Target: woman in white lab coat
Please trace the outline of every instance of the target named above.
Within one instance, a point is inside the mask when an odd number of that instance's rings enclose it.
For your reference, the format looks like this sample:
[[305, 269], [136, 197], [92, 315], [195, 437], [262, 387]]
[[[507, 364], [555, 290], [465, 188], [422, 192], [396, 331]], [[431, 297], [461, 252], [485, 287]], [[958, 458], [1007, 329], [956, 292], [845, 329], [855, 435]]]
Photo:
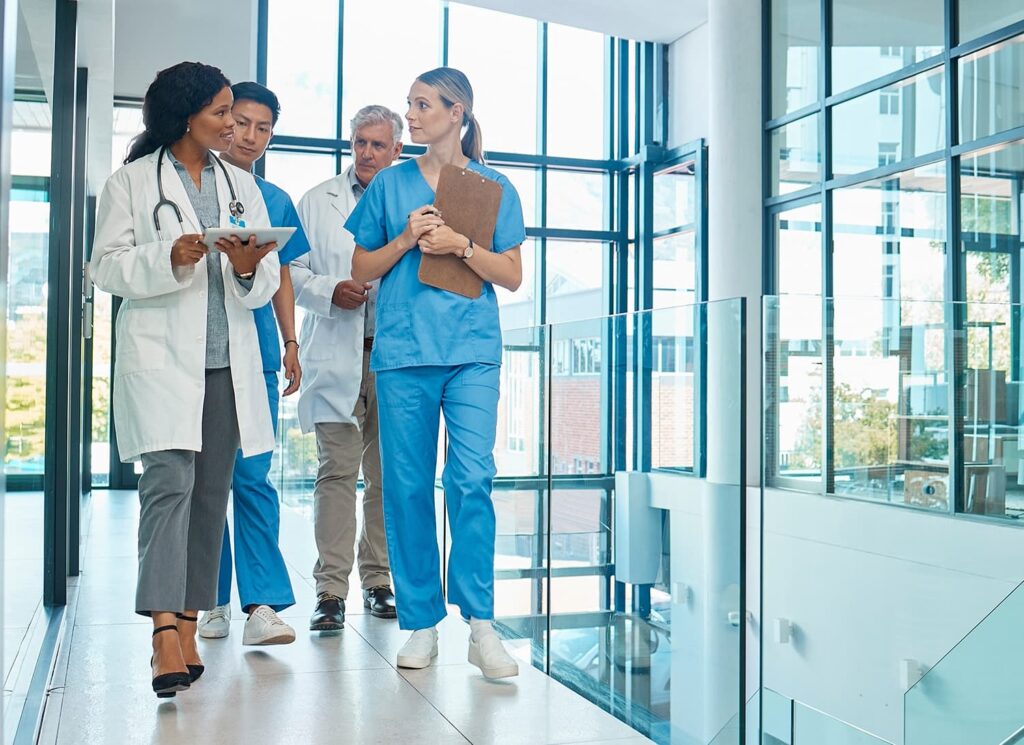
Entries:
[[95, 286], [125, 299], [117, 316], [113, 390], [113, 413], [120, 456], [125, 461], [141, 459], [137, 613], [153, 617], [153, 688], [159, 697], [171, 697], [197, 679], [204, 669], [195, 646], [196, 612], [215, 607], [221, 537], [236, 450], [248, 456], [274, 449], [274, 439], [252, 310], [266, 304], [279, 286], [279, 265], [273, 244], [242, 243], [237, 237], [208, 246], [201, 241], [205, 229], [234, 226], [245, 239], [247, 230], [270, 226], [265, 204], [251, 175], [219, 160], [211, 151], [226, 149], [233, 132], [231, 84], [218, 69], [197, 63], [182, 63], [159, 73], [147, 92], [142, 110], [146, 129], [132, 144], [125, 165], [108, 180], [99, 202], [96, 235], [90, 267]]

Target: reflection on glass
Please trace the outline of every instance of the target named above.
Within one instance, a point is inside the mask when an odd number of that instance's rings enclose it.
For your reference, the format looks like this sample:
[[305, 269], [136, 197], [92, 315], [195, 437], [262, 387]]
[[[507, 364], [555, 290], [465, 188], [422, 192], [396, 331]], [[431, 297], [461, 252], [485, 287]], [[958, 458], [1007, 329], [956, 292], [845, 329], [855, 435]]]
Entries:
[[514, 293], [494, 285], [500, 309], [500, 321], [503, 329], [520, 329], [536, 325], [539, 321], [536, 317], [536, 273], [538, 241], [528, 238], [521, 246], [522, 270], [522, 283], [518, 290]]
[[[338, 135], [337, 107], [339, 3], [335, 0], [308, 0], [303, 4], [301, 12], [297, 12], [294, 3], [284, 0], [270, 0], [268, 16], [267, 70], [269, 88], [275, 92], [281, 103], [281, 117], [275, 128], [275, 133], [330, 138]], [[301, 38], [301, 54], [295, 45]]]
[[653, 225], [655, 233], [682, 226], [688, 226], [696, 223], [696, 181], [694, 171], [695, 164], [691, 161], [657, 173], [654, 177], [654, 220]]
[[944, 296], [945, 257], [945, 168], [943, 163], [936, 163], [884, 179], [837, 190], [834, 194], [834, 295], [934, 300]]
[[821, 156], [819, 130], [820, 115], [815, 114], [786, 125], [773, 131], [771, 135], [772, 196], [794, 192], [820, 182], [821, 178]]
[[835, 381], [833, 393], [835, 492], [942, 509], [948, 488], [948, 376], [946, 371], [943, 304], [912, 302], [943, 297], [946, 243], [945, 168], [941, 162], [878, 181], [838, 190], [834, 196], [834, 316], [833, 338]]
[[507, 177], [515, 188], [521, 202], [523, 215], [526, 227], [537, 227], [540, 223], [540, 217], [537, 207], [537, 192], [538, 170], [533, 168], [516, 168], [504, 166], [496, 169]]
[[941, 53], [944, 42], [944, 0], [923, 0], [913, 3], [895, 3], [884, 0], [833, 0], [832, 93], [838, 94], [860, 84], [899, 70], [914, 63]]
[[16, 101], [13, 116], [14, 126], [11, 137], [12, 185], [9, 218], [9, 271], [7, 307], [7, 372], [5, 469], [7, 474], [44, 474], [47, 324], [47, 297], [50, 211], [49, 192], [51, 131], [49, 127], [49, 103]]
[[602, 230], [607, 228], [606, 215], [608, 208], [608, 175], [601, 173], [549, 170], [547, 176], [548, 193], [547, 202], [547, 227], [586, 230]]
[[775, 0], [771, 3], [772, 13], [771, 22], [772, 118], [777, 118], [818, 101], [818, 72], [820, 48], [820, 0]]
[[1024, 419], [1020, 391], [1022, 374], [1019, 349], [1015, 352], [1013, 338], [1020, 333], [1020, 308], [1021, 296], [1011, 276], [1020, 259], [1022, 230], [1017, 179], [1012, 175], [1020, 173], [1024, 164], [1024, 144], [1016, 143], [964, 156], [961, 162], [961, 240], [967, 263], [967, 383], [965, 407], [965, 498], [960, 508], [975, 513], [1017, 516], [1024, 515], [1024, 480], [1021, 476], [1019, 427]]
[[93, 365], [92, 388], [92, 440], [91, 453], [92, 487], [109, 485], [110, 472], [110, 429], [111, 413], [110, 404], [112, 361], [111, 349], [112, 329], [112, 295], [104, 292], [93, 292]]
[[122, 166], [132, 139], [144, 130], [142, 118], [142, 110], [140, 106], [129, 106], [117, 104], [114, 108], [112, 139], [112, 154], [111, 173], [115, 172]]
[[810, 296], [821, 291], [821, 208], [818, 203], [781, 212], [773, 218], [774, 239], [776, 248], [778, 287], [782, 297], [765, 309], [775, 333], [772, 337], [771, 356], [766, 362], [766, 390], [775, 396], [774, 413], [768, 415], [774, 423], [771, 444], [775, 452], [775, 474], [781, 477], [802, 479], [814, 484], [821, 480], [821, 447], [820, 432], [822, 397], [821, 353], [822, 333], [821, 298]]
[[851, 174], [889, 165], [905, 159], [935, 152], [945, 147], [943, 68], [939, 67], [903, 82], [874, 91], [834, 107], [832, 111], [833, 145], [833, 174]]
[[[390, 0], [385, 8], [375, 2], [344, 2], [344, 27], [341, 135], [346, 139], [350, 137], [350, 120], [360, 108], [373, 104], [384, 105], [404, 117], [409, 89], [417, 76], [440, 65], [441, 3], [421, 0]], [[386, 25], [387, 44], [401, 53], [389, 53], [382, 50], [382, 38], [377, 32], [383, 21]], [[390, 19], [401, 19], [401, 23], [392, 23]], [[487, 123], [484, 119], [486, 146]]]
[[607, 303], [607, 290], [604, 284], [605, 268], [610, 248], [607, 244], [577, 241], [558, 241], [548, 240], [546, 252], [546, 287], [547, 323], [557, 323], [588, 318], [594, 318], [605, 314]]
[[323, 182], [337, 175], [335, 156], [331, 154], [294, 153], [277, 150], [269, 150], [265, 156], [265, 169], [266, 179], [284, 190], [296, 205], [306, 192]]
[[696, 392], [696, 373], [695, 362], [696, 340], [700, 308], [691, 305], [664, 310], [649, 314], [651, 329], [651, 407], [657, 414], [652, 420], [651, 451], [651, 467], [657, 469], [690, 470], [694, 469], [696, 426], [696, 411], [699, 401]]
[[[606, 67], [606, 38], [600, 33], [554, 24], [548, 24], [548, 114], [547, 153], [555, 156], [600, 159], [606, 157], [608, 145], [608, 93], [604, 78], [599, 72]], [[589, 74], [579, 75], [579, 70], [586, 70]]]
[[[922, 677], [904, 696], [904, 745], [958, 745], [989, 742], [1010, 745], [1018, 741], [1021, 725], [1017, 672], [1024, 662], [1018, 643], [1020, 617], [1024, 616], [1024, 589], [1018, 587], [1008, 596]], [[996, 562], [997, 550], [979, 546], [976, 550], [985, 552], [984, 556]]]
[[[456, 3], [449, 6], [449, 64], [467, 74], [474, 91], [474, 113], [480, 120], [485, 150], [524, 153], [537, 153], [537, 113], [538, 109], [537, 68], [538, 22], [522, 17]], [[509, 111], [514, 101], [514, 115]], [[499, 60], [515, 61], [506, 64]]]
[[959, 38], [960, 43], [964, 43], [1024, 19], [1024, 6], [1017, 0], [959, 0], [958, 6]]
[[1024, 96], [1020, 96], [1024, 83], [1024, 34], [959, 60], [960, 123], [960, 141], [966, 142], [1001, 132], [1024, 124]]
[[654, 266], [652, 275], [654, 280], [654, 308], [662, 308], [690, 304], [695, 301], [696, 275], [696, 256], [695, 233], [691, 230], [659, 238], [654, 241]]

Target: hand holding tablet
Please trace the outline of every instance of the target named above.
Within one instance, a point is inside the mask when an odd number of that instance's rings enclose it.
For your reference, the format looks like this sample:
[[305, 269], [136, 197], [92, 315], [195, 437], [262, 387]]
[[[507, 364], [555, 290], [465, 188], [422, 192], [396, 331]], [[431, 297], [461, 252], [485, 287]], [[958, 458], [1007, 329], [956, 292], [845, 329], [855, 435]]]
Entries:
[[255, 242], [258, 247], [273, 242], [277, 243], [276, 251], [283, 248], [295, 231], [296, 227], [268, 228], [254, 228], [250, 229], [234, 227], [227, 228], [216, 228], [208, 229], [204, 232], [202, 242], [209, 247], [214, 247], [219, 239], [229, 239], [234, 235], [243, 243], [247, 243], [249, 236], [255, 236]]

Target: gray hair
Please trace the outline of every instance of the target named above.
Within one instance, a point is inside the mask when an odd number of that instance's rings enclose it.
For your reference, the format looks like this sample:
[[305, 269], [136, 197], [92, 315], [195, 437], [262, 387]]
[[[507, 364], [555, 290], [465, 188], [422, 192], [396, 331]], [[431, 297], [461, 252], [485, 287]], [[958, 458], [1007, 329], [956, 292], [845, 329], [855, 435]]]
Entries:
[[361, 108], [350, 121], [351, 133], [353, 137], [358, 130], [366, 126], [386, 123], [392, 126], [394, 142], [396, 146], [401, 141], [404, 127], [401, 116], [384, 106], [380, 105], [371, 105]]

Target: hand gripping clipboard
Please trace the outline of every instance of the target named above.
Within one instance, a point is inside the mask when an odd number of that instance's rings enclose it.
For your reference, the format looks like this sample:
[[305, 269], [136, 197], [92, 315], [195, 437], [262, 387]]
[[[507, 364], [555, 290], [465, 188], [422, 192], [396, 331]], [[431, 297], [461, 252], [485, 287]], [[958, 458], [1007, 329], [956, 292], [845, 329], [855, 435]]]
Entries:
[[[440, 172], [434, 203], [445, 223], [455, 231], [473, 240], [475, 250], [490, 250], [502, 195], [502, 185], [473, 170], [445, 164]], [[480, 297], [482, 290], [482, 280], [460, 257], [450, 254], [440, 256], [423, 254], [420, 261], [419, 280], [424, 284], [474, 299]]]

